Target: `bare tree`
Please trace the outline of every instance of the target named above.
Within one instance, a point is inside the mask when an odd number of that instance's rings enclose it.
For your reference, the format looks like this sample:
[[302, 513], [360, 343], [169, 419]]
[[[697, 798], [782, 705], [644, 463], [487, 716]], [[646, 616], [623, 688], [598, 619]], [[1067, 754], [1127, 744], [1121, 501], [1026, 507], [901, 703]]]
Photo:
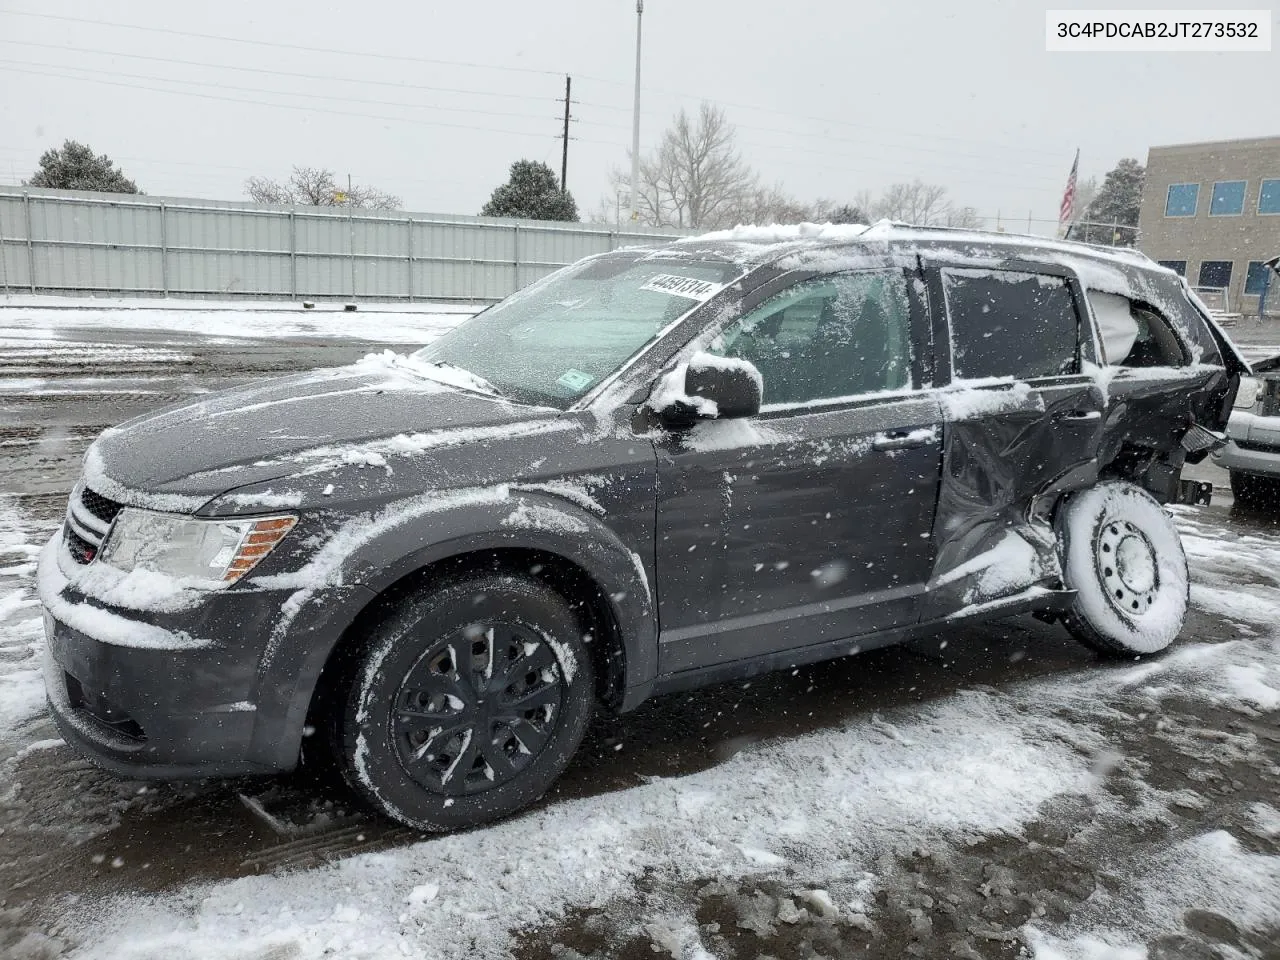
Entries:
[[772, 186], [758, 186], [741, 197], [730, 208], [730, 220], [735, 224], [795, 224], [819, 219], [815, 214], [816, 206], [803, 204], [787, 193], [780, 183]]
[[[735, 223], [744, 209], [750, 209], [762, 199], [758, 177], [742, 157], [735, 144], [736, 134], [723, 109], [703, 102], [695, 119], [682, 109], [665, 132], [657, 148], [649, 155], [641, 158], [637, 210], [640, 220], [648, 225], [710, 229]], [[610, 176], [615, 193], [628, 189], [629, 180], [618, 169]]]
[[923, 183], [918, 179], [909, 183], [898, 183], [890, 185], [873, 205], [873, 213], [876, 217], [923, 226], [939, 224], [944, 220], [948, 206], [945, 187]]
[[978, 214], [976, 208], [969, 206], [962, 206], [949, 204], [944, 216], [943, 225], [948, 227], [981, 230], [984, 226], [984, 221]]
[[928, 184], [917, 179], [911, 182], [891, 184], [875, 201], [869, 201], [867, 207], [875, 218], [899, 221], [919, 226], [943, 226], [970, 229], [980, 229], [983, 223], [975, 208], [956, 204], [949, 199], [946, 188], [940, 185]]
[[252, 177], [245, 181], [245, 191], [256, 203], [283, 205], [341, 206], [368, 209], [396, 210], [402, 205], [399, 197], [369, 186], [355, 185], [348, 188], [337, 183], [331, 170], [295, 165], [289, 178], [284, 182], [262, 177]]

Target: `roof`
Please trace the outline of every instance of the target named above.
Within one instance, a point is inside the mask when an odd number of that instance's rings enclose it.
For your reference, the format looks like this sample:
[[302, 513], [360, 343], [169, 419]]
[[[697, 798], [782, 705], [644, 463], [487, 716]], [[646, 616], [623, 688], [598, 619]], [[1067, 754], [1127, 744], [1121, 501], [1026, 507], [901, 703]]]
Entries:
[[1037, 260], [1084, 259], [1120, 267], [1164, 270], [1139, 251], [1126, 248], [1115, 248], [1035, 236], [938, 227], [920, 227], [884, 220], [872, 225], [803, 223], [795, 225], [742, 226], [679, 240], [669, 246], [652, 250], [650, 255], [729, 260], [747, 266], [759, 266], [790, 256], [813, 252], [843, 250], [872, 253], [899, 245], [943, 249], [963, 255], [999, 256]]

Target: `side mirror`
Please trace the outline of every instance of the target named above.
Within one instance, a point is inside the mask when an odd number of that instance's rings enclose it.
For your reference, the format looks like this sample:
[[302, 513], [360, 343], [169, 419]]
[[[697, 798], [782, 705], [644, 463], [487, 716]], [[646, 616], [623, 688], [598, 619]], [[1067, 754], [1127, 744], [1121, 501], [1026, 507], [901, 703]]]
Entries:
[[757, 368], [747, 360], [720, 357], [700, 351], [686, 364], [681, 364], [659, 381], [650, 398], [649, 406], [665, 420], [671, 423], [691, 423], [699, 419], [736, 419], [754, 416], [760, 411], [763, 394], [763, 379]]

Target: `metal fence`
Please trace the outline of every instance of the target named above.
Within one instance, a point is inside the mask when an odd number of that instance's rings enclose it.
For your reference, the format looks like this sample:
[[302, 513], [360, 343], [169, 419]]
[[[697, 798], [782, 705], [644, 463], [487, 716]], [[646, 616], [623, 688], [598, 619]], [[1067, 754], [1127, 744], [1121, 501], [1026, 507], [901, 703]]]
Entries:
[[674, 232], [552, 222], [309, 207], [270, 207], [250, 204], [69, 191], [0, 187], [0, 287], [5, 293], [222, 298], [429, 300], [494, 301], [579, 258], [623, 246], [666, 241], [680, 234]]

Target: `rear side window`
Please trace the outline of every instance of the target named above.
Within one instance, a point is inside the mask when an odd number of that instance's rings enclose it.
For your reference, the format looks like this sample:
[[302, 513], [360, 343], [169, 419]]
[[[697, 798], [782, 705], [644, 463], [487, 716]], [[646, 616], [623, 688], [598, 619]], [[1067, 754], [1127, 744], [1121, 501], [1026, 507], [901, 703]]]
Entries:
[[1056, 276], [1004, 270], [944, 269], [943, 283], [950, 325], [954, 376], [962, 380], [1012, 376], [1021, 379], [1066, 375], [1079, 372], [1079, 322], [1074, 297], [1065, 280]]

